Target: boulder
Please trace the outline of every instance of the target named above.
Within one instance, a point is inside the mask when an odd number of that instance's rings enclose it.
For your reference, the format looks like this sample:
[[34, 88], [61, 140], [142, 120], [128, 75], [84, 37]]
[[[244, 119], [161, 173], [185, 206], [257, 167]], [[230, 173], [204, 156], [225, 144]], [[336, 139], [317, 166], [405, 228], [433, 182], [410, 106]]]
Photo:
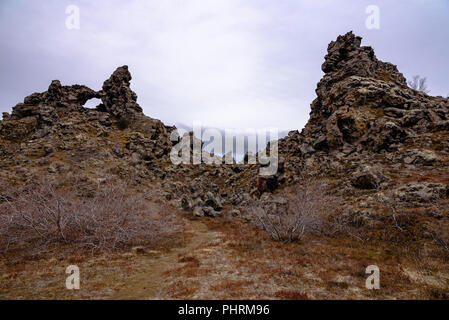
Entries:
[[435, 163], [439, 161], [439, 157], [438, 156], [435, 152], [431, 150], [426, 150], [412, 149], [407, 151], [406, 156], [403, 161], [408, 164], [412, 164], [410, 163], [417, 164], [427, 166], [431, 166], [435, 164]]
[[222, 210], [223, 206], [222, 201], [220, 196], [213, 193], [209, 191], [204, 195], [205, 205], [213, 208], [213, 209], [218, 211]]
[[398, 200], [406, 202], [418, 202], [425, 203], [448, 197], [449, 195], [449, 185], [438, 183], [419, 183], [410, 183], [406, 185], [401, 187], [395, 192], [395, 196]]
[[361, 189], [368, 189], [366, 190], [374, 189], [378, 189], [380, 185], [385, 179], [380, 168], [376, 167], [368, 166], [364, 166], [355, 172], [351, 177], [351, 182], [354, 187]]

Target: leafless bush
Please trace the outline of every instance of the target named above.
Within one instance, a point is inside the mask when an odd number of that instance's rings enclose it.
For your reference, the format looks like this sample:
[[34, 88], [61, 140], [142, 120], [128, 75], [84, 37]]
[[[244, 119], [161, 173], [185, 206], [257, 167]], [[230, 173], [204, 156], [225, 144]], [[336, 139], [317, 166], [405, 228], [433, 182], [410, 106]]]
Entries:
[[444, 225], [441, 225], [437, 227], [430, 233], [435, 244], [444, 251], [444, 252], [449, 253], [449, 233], [447, 229]]
[[449, 239], [446, 237], [442, 237], [441, 234], [435, 234], [433, 235], [435, 243], [443, 250], [447, 253], [449, 253]]
[[55, 243], [62, 243], [81, 248], [108, 250], [123, 248], [135, 245], [154, 245], [163, 244], [179, 227], [175, 214], [168, 209], [146, 201], [143, 195], [135, 194], [129, 195], [126, 184], [110, 180], [98, 186], [97, 192], [91, 197], [79, 197], [76, 193], [76, 187], [64, 188], [47, 180], [42, 180], [1, 196], [2, 203], [0, 207], [0, 249], [6, 251], [11, 248], [30, 247], [44, 249]]
[[308, 178], [304, 178], [302, 183], [296, 186], [283, 198], [278, 197], [273, 201], [274, 207], [253, 204], [249, 211], [252, 220], [257, 225], [268, 232], [271, 237], [277, 241], [290, 242], [302, 239], [305, 235], [315, 233], [321, 233], [324, 229], [333, 201], [326, 193], [326, 186], [321, 182]]
[[327, 221], [327, 226], [325, 232], [327, 236], [333, 237], [341, 235], [351, 237], [363, 242], [370, 240], [370, 234], [363, 231], [358, 223], [355, 223], [352, 217], [346, 212], [337, 212], [331, 215]]
[[418, 75], [417, 75], [412, 78], [414, 79], [408, 82], [408, 83], [410, 87], [411, 88], [415, 90], [423, 92], [427, 94], [430, 93], [430, 90], [428, 90], [427, 83], [427, 79], [426, 77], [422, 77], [422, 78]]

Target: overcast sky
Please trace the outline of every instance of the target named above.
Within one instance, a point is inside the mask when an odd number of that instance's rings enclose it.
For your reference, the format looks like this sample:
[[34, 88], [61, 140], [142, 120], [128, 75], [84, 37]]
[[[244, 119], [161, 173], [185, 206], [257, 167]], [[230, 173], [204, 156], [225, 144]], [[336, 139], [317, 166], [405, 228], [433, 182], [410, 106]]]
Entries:
[[[170, 0], [88, 0], [84, 1], [46, 0], [0, 0], [0, 112], [8, 111], [30, 93], [46, 91], [52, 79], [59, 79], [65, 85], [84, 84], [98, 91], [117, 66], [128, 65], [133, 77], [132, 86], [146, 115], [163, 120], [167, 124], [201, 122], [208, 126], [238, 128], [257, 128], [276, 127], [282, 130], [301, 129], [307, 121], [317, 82], [322, 78], [321, 66], [328, 44], [339, 35], [351, 30], [364, 38], [363, 44], [373, 46], [379, 59], [395, 63], [408, 79], [417, 74], [427, 76], [432, 95], [449, 95], [449, 0], [368, 0]], [[380, 30], [367, 30], [365, 23], [368, 16], [365, 8], [370, 5], [377, 5], [380, 9]], [[67, 5], [77, 5], [80, 10], [80, 30], [66, 28]]]

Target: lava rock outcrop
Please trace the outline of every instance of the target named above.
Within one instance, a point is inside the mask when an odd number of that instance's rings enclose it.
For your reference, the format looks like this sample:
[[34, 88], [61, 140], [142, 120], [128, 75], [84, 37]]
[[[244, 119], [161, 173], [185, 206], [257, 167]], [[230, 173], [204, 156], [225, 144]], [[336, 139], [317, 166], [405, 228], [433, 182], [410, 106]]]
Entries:
[[[443, 200], [447, 212], [449, 173], [449, 99], [441, 97], [432, 97], [407, 87], [406, 79], [393, 64], [377, 60], [373, 48], [361, 45], [361, 39], [351, 32], [330, 43], [322, 68], [325, 74], [316, 87], [317, 98], [311, 104], [310, 119], [302, 132], [293, 131], [279, 141], [280, 167], [278, 174], [272, 177], [258, 177], [259, 166], [241, 163], [221, 166], [174, 164], [170, 161], [170, 153], [175, 142], [171, 141], [171, 133], [176, 129], [144, 115], [130, 86], [131, 76], [127, 66], [120, 67], [104, 82], [102, 90], [98, 92], [81, 85], [62, 86], [58, 80], [53, 81], [46, 92], [32, 94], [14, 107], [11, 115], [5, 113], [0, 124], [0, 179], [17, 183], [38, 175], [48, 174], [54, 177], [75, 176], [94, 187], [106, 175], [113, 174], [132, 181], [144, 189], [160, 189], [159, 199], [200, 216], [220, 216], [226, 210], [243, 212], [252, 200], [269, 202], [272, 193], [282, 193], [285, 187], [299, 183], [305, 174], [329, 181], [333, 193], [342, 199], [342, 205], [356, 216], [375, 217], [375, 205], [403, 203], [403, 207], [418, 206], [429, 206]], [[103, 101], [96, 109], [85, 109], [84, 104], [94, 97]]]

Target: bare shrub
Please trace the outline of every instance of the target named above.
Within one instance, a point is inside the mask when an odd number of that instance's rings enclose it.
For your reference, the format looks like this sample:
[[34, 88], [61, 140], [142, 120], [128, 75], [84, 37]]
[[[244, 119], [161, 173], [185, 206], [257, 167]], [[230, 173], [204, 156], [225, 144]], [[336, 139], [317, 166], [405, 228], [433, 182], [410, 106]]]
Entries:
[[64, 188], [47, 180], [41, 180], [1, 196], [2, 203], [0, 207], [0, 249], [4, 250], [28, 247], [39, 248], [45, 251], [51, 244], [62, 243], [81, 248], [108, 250], [118, 249], [136, 245], [160, 245], [169, 240], [171, 235], [178, 231], [180, 226], [175, 215], [171, 210], [149, 202], [140, 194], [128, 194], [127, 185], [119, 181], [109, 180], [98, 187], [97, 192], [91, 197], [78, 197], [76, 191], [76, 187]]
[[347, 212], [339, 212], [339, 210], [328, 217], [326, 230], [325, 232], [327, 236], [332, 237], [341, 236], [339, 235], [348, 236], [354, 238], [360, 241], [365, 242], [370, 240], [370, 234], [362, 230], [362, 225], [354, 220], [354, 218]]
[[421, 77], [418, 75], [417, 75], [413, 77], [413, 80], [409, 81], [408, 84], [410, 87], [411, 88], [415, 90], [420, 91], [427, 94], [431, 92], [430, 91], [427, 86], [427, 78], [425, 77]]
[[267, 232], [276, 241], [290, 242], [302, 239], [305, 235], [315, 233], [320, 233], [324, 230], [333, 201], [331, 197], [326, 194], [326, 185], [318, 181], [308, 178], [304, 178], [301, 184], [296, 186], [289, 191], [285, 197], [277, 197], [272, 202], [273, 206], [254, 203], [249, 209], [251, 220], [258, 226]]
[[449, 253], [449, 233], [447, 229], [448, 228], [443, 225], [439, 225], [439, 226], [434, 228], [434, 229], [431, 233], [432, 238], [435, 244], [446, 253]]

